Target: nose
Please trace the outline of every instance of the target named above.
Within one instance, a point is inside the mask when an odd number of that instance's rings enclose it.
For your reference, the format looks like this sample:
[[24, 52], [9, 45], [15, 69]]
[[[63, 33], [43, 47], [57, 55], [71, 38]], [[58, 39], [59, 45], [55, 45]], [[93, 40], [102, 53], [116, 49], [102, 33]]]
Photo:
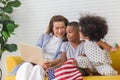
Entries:
[[63, 30], [59, 29], [58, 32], [61, 33], [62, 31]]
[[67, 32], [67, 37], [68, 39], [69, 35]]

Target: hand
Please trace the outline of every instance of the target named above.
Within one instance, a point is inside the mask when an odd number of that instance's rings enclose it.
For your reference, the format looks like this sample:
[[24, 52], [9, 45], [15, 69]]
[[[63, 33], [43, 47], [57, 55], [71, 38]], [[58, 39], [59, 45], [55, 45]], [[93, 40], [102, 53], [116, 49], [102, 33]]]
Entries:
[[78, 65], [76, 60], [73, 60], [72, 64], [77, 66]]
[[113, 52], [119, 49], [119, 47], [117, 43], [115, 43], [110, 50], [110, 52]]
[[81, 54], [80, 56], [86, 57], [86, 54]]
[[118, 48], [113, 48], [113, 46], [110, 50], [110, 52], [113, 52], [118, 50]]
[[47, 69], [51, 67], [51, 61], [47, 61], [43, 63], [42, 67], [45, 69]]
[[45, 76], [48, 76], [48, 71], [46, 69], [45, 74]]

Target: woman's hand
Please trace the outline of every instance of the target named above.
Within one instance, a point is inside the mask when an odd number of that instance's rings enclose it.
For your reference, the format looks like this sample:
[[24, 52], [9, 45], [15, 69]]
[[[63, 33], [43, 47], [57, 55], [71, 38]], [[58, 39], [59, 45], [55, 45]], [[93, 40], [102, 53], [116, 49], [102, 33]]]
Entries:
[[43, 63], [42, 67], [45, 69], [47, 69], [51, 67], [51, 61], [47, 61]]

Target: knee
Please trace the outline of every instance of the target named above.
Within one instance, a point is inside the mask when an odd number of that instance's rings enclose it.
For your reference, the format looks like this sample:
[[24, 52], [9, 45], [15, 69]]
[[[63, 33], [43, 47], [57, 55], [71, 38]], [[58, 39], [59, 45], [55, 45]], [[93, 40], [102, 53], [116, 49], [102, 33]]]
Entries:
[[32, 68], [33, 66], [31, 63], [27, 62], [23, 63], [20, 67], [20, 68], [29, 69], [27, 68]]
[[39, 70], [43, 69], [43, 67], [39, 65], [35, 65], [33, 69], [41, 69]]
[[27, 62], [23, 63], [20, 67], [17, 72], [17, 74], [21, 74], [21, 73], [25, 74], [31, 72], [32, 68], [33, 70], [33, 65], [31, 63]]
[[44, 71], [43, 67], [39, 65], [35, 65], [33, 68], [34, 72], [35, 71], [37, 70], [41, 72]]
[[27, 62], [26, 62], [21, 65], [23, 66], [33, 66], [31, 63]]

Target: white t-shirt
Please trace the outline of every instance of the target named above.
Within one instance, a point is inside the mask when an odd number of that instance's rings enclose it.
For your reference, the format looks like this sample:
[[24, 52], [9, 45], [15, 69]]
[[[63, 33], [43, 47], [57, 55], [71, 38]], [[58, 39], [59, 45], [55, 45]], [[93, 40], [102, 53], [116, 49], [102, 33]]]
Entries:
[[44, 52], [45, 50], [44, 55], [44, 56], [46, 60], [53, 60], [56, 54], [56, 52], [58, 48], [61, 44], [62, 40], [62, 38], [59, 38], [55, 36], [53, 36], [51, 40], [50, 38], [50, 42], [49, 40], [48, 42], [45, 46], [44, 49], [45, 47]]

